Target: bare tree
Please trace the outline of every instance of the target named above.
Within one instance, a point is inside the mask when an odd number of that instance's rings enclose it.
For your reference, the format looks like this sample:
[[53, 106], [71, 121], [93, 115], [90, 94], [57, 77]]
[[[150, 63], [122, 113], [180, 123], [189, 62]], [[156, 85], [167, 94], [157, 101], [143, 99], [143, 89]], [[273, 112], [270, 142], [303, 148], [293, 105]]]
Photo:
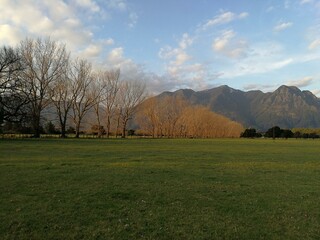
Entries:
[[176, 97], [166, 96], [159, 98], [150, 98], [143, 102], [139, 107], [135, 120], [139, 126], [141, 131], [151, 135], [159, 137], [165, 136], [170, 138], [175, 137], [209, 138], [210, 137], [238, 137], [243, 128], [239, 123], [234, 122], [223, 116], [215, 113], [206, 107], [202, 106], [191, 106], [181, 97]]
[[[91, 89], [95, 92], [94, 94], [98, 96], [95, 98], [95, 102], [93, 106], [97, 121], [97, 123], [96, 128], [99, 139], [102, 136], [104, 129], [101, 123], [101, 103], [104, 101], [107, 87], [107, 82], [106, 82], [104, 77], [104, 73], [100, 71], [100, 72], [93, 74], [94, 81], [92, 83]], [[100, 94], [98, 94], [99, 92], [100, 90]]]
[[156, 136], [158, 126], [159, 128], [158, 117], [158, 103], [156, 98], [152, 97], [143, 102], [139, 107], [138, 111], [136, 115], [135, 120], [139, 125], [140, 129], [144, 130], [146, 134], [151, 135], [154, 139]]
[[13, 48], [4, 46], [0, 50], [0, 93], [2, 93], [12, 85], [12, 81], [14, 81], [18, 80], [16, 73], [22, 70], [22, 66], [21, 59], [17, 51]]
[[[142, 103], [139, 107], [136, 117], [137, 122], [139, 126], [143, 128], [150, 134], [154, 137], [158, 136], [159, 137], [165, 136], [169, 137], [173, 137], [176, 135], [184, 135], [179, 132], [184, 132], [183, 127], [180, 120], [180, 125], [177, 124], [183, 113], [183, 112], [187, 105], [187, 103], [182, 97], [176, 97], [167, 96], [160, 98], [152, 98], [148, 99]], [[176, 130], [179, 128], [179, 131]]]
[[111, 121], [115, 113], [115, 108], [116, 98], [119, 91], [119, 82], [120, 70], [114, 71], [100, 71], [95, 74], [95, 80], [93, 86], [97, 95], [96, 102], [94, 106], [94, 110], [96, 115], [98, 127], [102, 130], [98, 132], [98, 137], [101, 137], [102, 133], [105, 129], [101, 126], [101, 122], [105, 117], [107, 130], [106, 133], [108, 139], [111, 129]]
[[49, 95], [51, 86], [57, 79], [59, 79], [64, 72], [64, 67], [68, 59], [68, 55], [66, 52], [65, 46], [54, 41], [49, 38], [43, 40], [39, 38], [38, 40], [27, 39], [21, 42], [19, 50], [25, 66], [22, 76], [25, 84], [24, 87], [24, 92], [30, 102], [30, 111], [34, 133], [34, 137], [40, 137], [40, 133], [41, 127], [40, 123], [42, 111], [47, 107], [51, 100]]
[[179, 120], [177, 124], [185, 126], [186, 136], [196, 138], [207, 138], [212, 137], [210, 138], [223, 137], [239, 137], [241, 132], [244, 128], [238, 123], [234, 122], [227, 118], [221, 115], [215, 113], [211, 111], [207, 108], [202, 106], [190, 106], [186, 108], [182, 114], [182, 116]]
[[158, 121], [160, 125], [161, 123], [161, 134], [163, 134], [170, 138], [170, 137], [174, 137], [178, 120], [179, 120], [184, 110], [187, 106], [187, 102], [183, 98], [179, 97], [170, 97], [168, 96], [163, 99], [159, 102], [159, 106], [158, 115], [159, 119]]
[[102, 130], [98, 132], [98, 137], [101, 137], [102, 133], [105, 130], [101, 124], [102, 118], [106, 117], [107, 129], [107, 137], [109, 137], [111, 126], [111, 120], [115, 112], [115, 108], [116, 98], [119, 91], [119, 81], [120, 71], [118, 70], [116, 71], [100, 71], [94, 75], [95, 80], [93, 84], [94, 95], [96, 96], [95, 100], [94, 109], [96, 115], [97, 121], [99, 127], [98, 128]]
[[0, 48], [0, 122], [4, 120], [12, 122], [19, 122], [25, 119], [26, 113], [26, 107], [28, 100], [21, 92], [22, 85], [21, 72], [23, 69], [23, 63], [19, 54], [17, 50], [10, 47], [5, 47]]
[[103, 94], [103, 99], [101, 103], [105, 112], [106, 120], [106, 134], [107, 138], [109, 138], [111, 130], [111, 124], [112, 120], [115, 115], [116, 111], [116, 100], [119, 92], [120, 86], [119, 75], [120, 77], [120, 70], [114, 70], [112, 71], [106, 71], [102, 73], [102, 78], [104, 79], [106, 88]]
[[70, 60], [68, 60], [65, 65], [63, 74], [54, 82], [51, 88], [51, 98], [52, 102], [56, 109], [57, 114], [60, 126], [61, 133], [61, 137], [64, 138], [66, 137], [66, 129], [68, 117], [72, 106], [74, 101], [74, 96], [72, 90], [72, 83], [70, 77]]
[[131, 119], [135, 112], [136, 108], [136, 106], [140, 104], [145, 98], [145, 90], [146, 88], [144, 83], [140, 81], [124, 81], [121, 85], [119, 97], [119, 102], [120, 106], [119, 110], [119, 114], [122, 126], [122, 138], [126, 138], [126, 130], [128, 122]]
[[84, 117], [91, 108], [96, 104], [97, 94], [94, 88], [92, 87], [94, 79], [92, 75], [92, 67], [90, 63], [85, 60], [79, 60], [77, 59], [72, 65], [70, 73], [72, 84], [72, 92], [73, 98], [72, 96], [73, 101], [72, 108], [72, 118], [74, 122], [75, 126], [76, 134], [75, 138], [79, 138], [81, 126]]

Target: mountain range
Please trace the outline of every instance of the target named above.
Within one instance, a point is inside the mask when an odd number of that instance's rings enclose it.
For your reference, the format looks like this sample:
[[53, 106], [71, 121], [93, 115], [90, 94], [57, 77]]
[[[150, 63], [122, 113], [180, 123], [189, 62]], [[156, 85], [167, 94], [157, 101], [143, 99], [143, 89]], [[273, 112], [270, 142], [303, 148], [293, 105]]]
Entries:
[[192, 105], [202, 105], [207, 107], [212, 111], [225, 116], [232, 120], [237, 121], [247, 128], [251, 127], [263, 131], [273, 126], [278, 126], [282, 128], [320, 128], [320, 99], [318, 98], [309, 91], [302, 91], [298, 88], [293, 86], [287, 86], [283, 85], [273, 92], [269, 92], [265, 93], [261, 91], [257, 90], [247, 92], [231, 88], [225, 85], [219, 87], [201, 91], [194, 91], [190, 89], [183, 89], [172, 92], [165, 92], [155, 97], [160, 99], [165, 96], [182, 97]]

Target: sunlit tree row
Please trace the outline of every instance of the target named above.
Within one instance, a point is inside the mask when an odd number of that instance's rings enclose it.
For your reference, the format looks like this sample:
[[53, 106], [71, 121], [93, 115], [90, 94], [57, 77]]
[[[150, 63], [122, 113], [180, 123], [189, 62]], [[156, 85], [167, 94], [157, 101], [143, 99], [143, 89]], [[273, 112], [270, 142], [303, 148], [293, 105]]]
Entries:
[[141, 134], [145, 134], [154, 137], [166, 137], [173, 138], [177, 137], [188, 138], [205, 138], [228, 137], [239, 137], [243, 129], [242, 125], [231, 120], [221, 115], [217, 114], [202, 106], [191, 106], [184, 98], [167, 96], [163, 98], [151, 98], [144, 102], [140, 107], [136, 117], [136, 121], [140, 127]]

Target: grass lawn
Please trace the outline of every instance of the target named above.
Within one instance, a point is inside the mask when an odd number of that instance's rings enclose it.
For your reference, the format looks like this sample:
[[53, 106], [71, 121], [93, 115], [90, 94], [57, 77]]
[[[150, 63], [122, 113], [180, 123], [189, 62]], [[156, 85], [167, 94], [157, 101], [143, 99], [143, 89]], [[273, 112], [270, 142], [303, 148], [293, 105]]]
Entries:
[[0, 139], [0, 239], [320, 239], [320, 140], [259, 140], [231, 139], [200, 140], [190, 139], [181, 140], [161, 139], [113, 139], [109, 140], [87, 139], [39, 139], [6, 140]]

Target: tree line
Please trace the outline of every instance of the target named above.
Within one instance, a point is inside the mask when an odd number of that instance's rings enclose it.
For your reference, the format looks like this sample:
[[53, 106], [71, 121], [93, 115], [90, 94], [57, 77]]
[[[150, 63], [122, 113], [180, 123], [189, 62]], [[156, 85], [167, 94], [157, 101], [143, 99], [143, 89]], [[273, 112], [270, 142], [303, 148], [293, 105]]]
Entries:
[[164, 137], [173, 138], [205, 138], [228, 137], [239, 137], [243, 129], [242, 125], [223, 116], [215, 113], [206, 107], [202, 106], [193, 106], [181, 97], [168, 96], [160, 98], [150, 98], [143, 103], [138, 110], [135, 120], [140, 129], [140, 134], [151, 136], [154, 138]]
[[303, 138], [305, 139], [310, 138], [314, 139], [316, 138], [320, 138], [320, 130], [318, 129], [310, 129], [296, 128], [291, 130], [289, 129], [282, 129], [278, 126], [274, 126], [274, 127], [269, 128], [266, 132], [262, 133], [257, 132], [256, 129], [252, 128], [245, 129], [245, 131], [241, 133], [240, 137], [245, 138], [259, 138], [263, 137], [268, 138], [274, 138], [272, 139], [279, 138], [286, 138], [284, 139], [293, 138]]
[[120, 79], [120, 70], [94, 70], [92, 65], [87, 59], [72, 58], [65, 45], [49, 38], [43, 39], [32, 39], [26, 38], [17, 47], [3, 46], [0, 50], [0, 125], [15, 125], [21, 128], [30, 129], [34, 137], [40, 137], [46, 109], [53, 108], [57, 117], [61, 137], [66, 137], [68, 123], [71, 119], [75, 132], [75, 137], [79, 137], [84, 119], [90, 110], [94, 112], [99, 131], [97, 135], [102, 136], [102, 119], [105, 123], [105, 131], [108, 138], [113, 127], [125, 137], [128, 122], [135, 113], [136, 106], [144, 100], [146, 95], [145, 85], [142, 81], [136, 80], [128, 81]]
[[[95, 70], [93, 65], [87, 59], [73, 58], [64, 44], [48, 38], [44, 39], [32, 39], [26, 38], [17, 47], [3, 46], [0, 50], [0, 124], [2, 132], [21, 133], [32, 133], [33, 137], [39, 138], [42, 133], [59, 134], [63, 138], [72, 132], [77, 139], [90, 117], [91, 131], [99, 137], [103, 135], [108, 138], [112, 134], [124, 137], [129, 134], [136, 134], [153, 137], [188, 138], [238, 137], [243, 130], [243, 126], [211, 111], [207, 108], [202, 106], [193, 106], [181, 97], [150, 98], [146, 100], [147, 93], [145, 83], [139, 80], [124, 80], [120, 75], [120, 69], [108, 70]], [[128, 129], [128, 125], [136, 130]]]

